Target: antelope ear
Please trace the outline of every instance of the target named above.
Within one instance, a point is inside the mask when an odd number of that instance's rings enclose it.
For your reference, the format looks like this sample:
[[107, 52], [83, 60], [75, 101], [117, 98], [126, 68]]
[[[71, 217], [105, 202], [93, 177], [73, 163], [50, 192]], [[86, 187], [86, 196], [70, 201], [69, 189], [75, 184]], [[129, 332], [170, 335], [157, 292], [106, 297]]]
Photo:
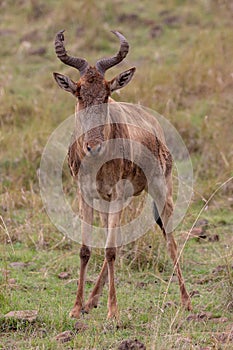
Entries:
[[114, 91], [122, 88], [128, 84], [132, 78], [135, 72], [136, 68], [134, 67], [131, 68], [121, 73], [110, 81], [109, 85], [110, 87], [110, 91], [112, 92]]
[[73, 81], [68, 77], [59, 73], [53, 73], [54, 78], [59, 86], [60, 87], [66, 91], [67, 91], [75, 95], [75, 94], [77, 90], [77, 86], [74, 81]]

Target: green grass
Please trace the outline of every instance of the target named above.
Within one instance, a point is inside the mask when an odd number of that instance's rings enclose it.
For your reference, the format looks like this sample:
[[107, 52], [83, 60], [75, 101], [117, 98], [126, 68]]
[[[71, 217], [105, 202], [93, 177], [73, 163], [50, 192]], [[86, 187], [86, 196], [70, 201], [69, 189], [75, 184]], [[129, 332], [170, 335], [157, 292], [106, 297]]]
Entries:
[[[200, 349], [204, 347], [212, 349], [233, 349], [232, 338], [223, 340], [223, 333], [229, 334], [232, 323], [232, 304], [233, 286], [232, 263], [232, 206], [233, 180], [225, 183], [232, 175], [233, 162], [232, 137], [232, 89], [233, 55], [232, 6], [231, 1], [205, 1], [193, 2], [181, 0], [157, 1], [88, 1], [23, 0], [17, 1], [0, 1], [1, 72], [0, 77], [0, 240], [0, 349], [116, 349], [122, 340], [136, 338], [145, 343], [148, 349]], [[107, 309], [107, 288], [105, 288], [99, 307], [81, 320], [87, 325], [87, 329], [76, 334], [70, 342], [61, 345], [54, 339], [57, 334], [66, 330], [74, 330], [75, 321], [69, 319], [68, 314], [74, 302], [79, 265], [78, 244], [63, 238], [49, 220], [41, 202], [37, 175], [43, 149], [52, 131], [64, 120], [74, 112], [74, 100], [58, 88], [53, 79], [52, 72], [57, 71], [68, 75], [76, 81], [79, 75], [71, 68], [61, 64], [54, 54], [53, 42], [56, 31], [66, 28], [66, 47], [70, 54], [85, 57], [93, 64], [99, 58], [116, 52], [119, 44], [109, 31], [118, 28], [130, 41], [130, 51], [124, 63], [108, 72], [106, 76], [109, 80], [122, 70], [135, 65], [137, 69], [135, 79], [119, 94], [114, 94], [114, 99], [135, 103], [140, 103], [161, 113], [173, 123], [185, 141], [193, 161], [194, 171], [194, 196], [184, 222], [177, 228], [176, 236], [181, 250], [189, 231], [207, 200], [217, 190], [199, 217], [209, 221], [206, 239], [189, 239], [185, 245], [181, 260], [189, 291], [199, 291], [192, 297], [194, 313], [212, 312], [212, 319], [187, 320], [189, 314], [180, 308], [178, 287], [175, 277], [169, 283], [173, 268], [160, 232], [150, 231], [146, 236], [122, 249], [117, 261], [117, 287], [120, 316], [119, 323], [106, 321]], [[39, 311], [37, 320], [32, 324], [14, 320], [8, 320], [3, 316], [10, 310], [35, 309]], [[95, 250], [90, 264], [86, 294], [90, 291], [101, 266], [103, 252]], [[72, 197], [74, 186], [66, 169], [64, 173], [64, 188]], [[58, 274], [63, 271], [69, 272], [71, 277], [67, 280], [58, 279]], [[13, 268], [9, 265], [13, 262], [29, 263], [24, 267]], [[39, 48], [45, 49], [43, 54], [32, 53]], [[217, 234], [220, 241], [208, 240]], [[158, 26], [160, 30], [158, 37], [153, 34]], [[163, 305], [169, 301], [173, 302], [168, 308]]]
[[[232, 295], [233, 287], [232, 260], [232, 226], [220, 225], [222, 226], [211, 226], [211, 235], [219, 233], [220, 238], [219, 242], [198, 241], [194, 239], [189, 240], [185, 248], [182, 264], [189, 292], [198, 291], [198, 295], [192, 298], [194, 313], [212, 312], [211, 320], [187, 321], [189, 314], [180, 308], [179, 293], [176, 279], [169, 284], [170, 275], [173, 270], [170, 261], [166, 255], [163, 259], [164, 265], [161, 272], [158, 271], [159, 256], [153, 257], [153, 265], [144, 266], [143, 255], [138, 255], [136, 264], [129, 267], [128, 251], [123, 251], [120, 255], [117, 262], [117, 286], [120, 314], [120, 322], [106, 321], [107, 307], [107, 288], [105, 289], [98, 308], [83, 317], [82, 322], [88, 326], [86, 330], [75, 335], [74, 339], [66, 345], [58, 345], [55, 336], [59, 333], [66, 330], [74, 330], [75, 321], [68, 318], [68, 314], [74, 301], [76, 288], [77, 271], [79, 264], [76, 243], [67, 242], [67, 247], [61, 245], [56, 248], [32, 246], [30, 242], [6, 244], [2, 247], [2, 272], [6, 271], [1, 280], [1, 311], [0, 326], [2, 333], [1, 340], [3, 348], [7, 349], [10, 345], [20, 349], [31, 349], [35, 347], [52, 349], [61, 348], [67, 349], [71, 346], [80, 349], [89, 349], [93, 348], [102, 349], [115, 348], [122, 340], [130, 338], [137, 338], [142, 341], [150, 348], [152, 344], [156, 344], [155, 348], [165, 349], [164, 344], [180, 349], [184, 340], [186, 346], [213, 346], [214, 342], [213, 338], [228, 328], [232, 323]], [[38, 318], [33, 324], [12, 320], [8, 321], [2, 316], [12, 310], [24, 310], [26, 309], [39, 310]], [[86, 289], [86, 293], [90, 292], [101, 265], [100, 251], [97, 251], [90, 263]], [[158, 231], [151, 248], [158, 253], [165, 250], [165, 245], [161, 238], [157, 237]], [[67, 280], [58, 279], [58, 274], [64, 271], [69, 272], [71, 277]], [[28, 263], [25, 267], [11, 267], [9, 263], [16, 262]], [[216, 345], [230, 349], [230, 343], [224, 345], [216, 340]], [[218, 272], [214, 271], [217, 266], [225, 266]], [[183, 233], [178, 239], [181, 246], [183, 239]], [[171, 306], [164, 307], [167, 302], [172, 302]], [[34, 239], [38, 244], [38, 237], [34, 234]], [[224, 323], [220, 322], [222, 317], [226, 318]], [[144, 243], [149, 239], [145, 236]], [[190, 344], [186, 343], [188, 336]], [[13, 278], [15, 283], [10, 284]]]

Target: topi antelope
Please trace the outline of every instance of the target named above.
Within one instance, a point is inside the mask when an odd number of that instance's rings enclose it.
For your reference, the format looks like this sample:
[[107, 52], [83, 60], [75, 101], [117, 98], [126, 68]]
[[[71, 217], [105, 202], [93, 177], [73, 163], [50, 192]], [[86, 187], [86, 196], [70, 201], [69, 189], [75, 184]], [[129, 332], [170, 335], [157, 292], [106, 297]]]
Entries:
[[[81, 263], [77, 294], [74, 306], [70, 314], [71, 317], [78, 318], [80, 313], [87, 312], [98, 305], [99, 298], [107, 278], [109, 283], [108, 300], [108, 318], [118, 317], [117, 299], [114, 278], [114, 268], [116, 256], [116, 248], [119, 244], [119, 235], [122, 204], [130, 197], [138, 195], [144, 190], [148, 191], [154, 200], [154, 212], [155, 220], [161, 229], [167, 243], [167, 247], [174, 264], [179, 283], [182, 304], [186, 309], [191, 310], [191, 301], [185, 286], [177, 256], [177, 247], [172, 233], [171, 222], [173, 211], [172, 188], [172, 157], [165, 143], [163, 132], [156, 119], [152, 116], [151, 131], [146, 130], [142, 124], [137, 127], [126, 122], [124, 116], [116, 123], [108, 111], [108, 105], [119, 105], [110, 97], [113, 92], [126, 86], [132, 78], [135, 72], [135, 67], [131, 68], [121, 73], [110, 81], [105, 80], [104, 75], [107, 70], [121, 62], [126, 56], [129, 50], [129, 45], [125, 37], [117, 31], [112, 31], [120, 42], [120, 48], [115, 56], [98, 60], [95, 66], [90, 66], [85, 59], [69, 56], [65, 50], [63, 31], [59, 31], [55, 39], [55, 49], [57, 57], [64, 63], [77, 69], [81, 75], [77, 84], [68, 77], [58, 73], [54, 73], [54, 77], [59, 86], [70, 93], [77, 99], [76, 110], [77, 127], [82, 128], [82, 135], [73, 141], [69, 148], [68, 155], [68, 161], [72, 176], [77, 179], [79, 207], [82, 218], [82, 245], [80, 251]], [[106, 233], [105, 257], [101, 271], [87, 302], [84, 304], [84, 290], [86, 270], [91, 254], [91, 245], [89, 241], [93, 219], [93, 202], [96, 198], [96, 191], [92, 191], [94, 180], [99, 195], [108, 205], [103, 210], [99, 210], [100, 218]], [[142, 144], [153, 156], [149, 177], [145, 175], [142, 169], [134, 160], [135, 152], [139, 160], [145, 156], [141, 150], [134, 152], [134, 144]], [[96, 176], [93, 180], [92, 173], [98, 160], [104, 158], [107, 153], [111, 154], [112, 140], [122, 140], [119, 147], [123, 149], [121, 157], [116, 157], [104, 163], [98, 171]], [[132, 119], [135, 117], [134, 112], [125, 106], [126, 111]], [[85, 162], [85, 170], [82, 177], [78, 175]]]

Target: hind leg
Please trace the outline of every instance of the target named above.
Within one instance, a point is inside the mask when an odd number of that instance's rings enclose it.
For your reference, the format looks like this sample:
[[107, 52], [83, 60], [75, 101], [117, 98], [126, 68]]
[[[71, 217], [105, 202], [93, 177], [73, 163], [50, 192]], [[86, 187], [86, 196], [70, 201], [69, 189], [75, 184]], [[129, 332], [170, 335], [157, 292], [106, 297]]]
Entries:
[[156, 223], [158, 224], [162, 231], [167, 243], [167, 248], [170, 256], [173, 262], [174, 268], [178, 279], [180, 291], [182, 305], [188, 310], [192, 309], [190, 297], [186, 289], [185, 284], [179, 262], [177, 251], [177, 247], [172, 231], [173, 227], [172, 226], [172, 219], [174, 204], [173, 206], [172, 191], [172, 179], [170, 174], [165, 183], [166, 187], [166, 194], [164, 206], [160, 215], [155, 202], [154, 203], [154, 212]]
[[178, 280], [180, 289], [181, 301], [184, 308], [188, 310], [192, 310], [191, 301], [190, 297], [186, 289], [184, 280], [182, 274], [178, 258], [177, 250], [177, 246], [174, 238], [172, 233], [168, 233], [167, 236], [167, 245], [168, 251], [173, 261], [174, 266]]
[[91, 254], [91, 249], [89, 246], [91, 230], [91, 225], [93, 221], [93, 208], [86, 203], [81, 197], [79, 203], [82, 214], [82, 219], [83, 219], [81, 227], [82, 239], [82, 245], [80, 251], [80, 273], [79, 277], [77, 293], [75, 303], [73, 308], [70, 313], [70, 317], [75, 318], [79, 318], [81, 312], [84, 306], [84, 291], [86, 275], [87, 268], [88, 264]]

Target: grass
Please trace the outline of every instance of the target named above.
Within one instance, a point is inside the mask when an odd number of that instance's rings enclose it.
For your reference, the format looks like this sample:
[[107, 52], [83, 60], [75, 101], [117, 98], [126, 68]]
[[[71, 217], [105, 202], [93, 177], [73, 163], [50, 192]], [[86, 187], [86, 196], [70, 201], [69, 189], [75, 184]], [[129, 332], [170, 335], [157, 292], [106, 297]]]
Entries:
[[[1, 253], [0, 264], [0, 349], [116, 349], [122, 340], [137, 338], [150, 349], [232, 349], [232, 302], [233, 289], [232, 258], [232, 211], [233, 181], [221, 185], [232, 176], [233, 161], [232, 138], [232, 74], [233, 70], [232, 21], [232, 6], [230, 1], [210, 1], [191, 2], [178, 0], [134, 2], [118, 1], [66, 1], [22, 0], [16, 5], [14, 1], [0, 1], [1, 70], [0, 81], [0, 249]], [[177, 231], [176, 236], [181, 250], [188, 232], [203, 206], [215, 190], [220, 188], [202, 212], [200, 218], [208, 220], [207, 238], [192, 238], [187, 241], [181, 259], [188, 290], [193, 293], [193, 315], [205, 315], [196, 319], [180, 308], [177, 281], [172, 275], [172, 265], [166, 253], [166, 247], [159, 232], [150, 231], [144, 237], [122, 249], [117, 261], [117, 287], [120, 312], [119, 323], [106, 321], [107, 288], [105, 288], [99, 307], [81, 320], [87, 328], [76, 333], [72, 340], [64, 344], [56, 341], [55, 336], [65, 330], [75, 331], [75, 321], [69, 319], [68, 314], [74, 301], [79, 267], [78, 244], [70, 241], [59, 233], [49, 220], [41, 202], [37, 175], [43, 149], [51, 132], [66, 118], [74, 112], [74, 100], [58, 88], [52, 78], [52, 71], [59, 71], [75, 79], [79, 77], [74, 70], [61, 64], [55, 57], [53, 43], [55, 33], [62, 28], [66, 29], [67, 48], [71, 54], [85, 56], [91, 63], [116, 51], [118, 44], [109, 31], [114, 28], [123, 32], [130, 42], [130, 52], [125, 62], [107, 73], [108, 79], [134, 64], [137, 68], [136, 76], [129, 86], [113, 97], [117, 100], [140, 103], [161, 113], [173, 123], [185, 141], [193, 161], [195, 182], [193, 200], [184, 221]], [[3, 316], [11, 310], [38, 309], [38, 318], [32, 323], [13, 319], [8, 320]], [[88, 276], [87, 293], [92, 287], [102, 263], [101, 250], [94, 250]], [[72, 192], [73, 186], [66, 170], [64, 176], [66, 192]], [[58, 279], [58, 274], [65, 271], [71, 275], [67, 280]], [[16, 268], [11, 262], [25, 263]], [[214, 240], [218, 235], [219, 241]]]
[[[64, 345], [59, 345], [55, 339], [56, 334], [66, 330], [74, 330], [75, 321], [68, 318], [68, 313], [74, 301], [76, 286], [77, 269], [79, 264], [77, 253], [77, 245], [66, 240], [55, 248], [47, 246], [39, 248], [38, 236], [35, 247], [31, 242], [8, 244], [2, 245], [2, 262], [1, 299], [2, 303], [0, 325], [2, 333], [1, 338], [3, 348], [7, 349], [14, 345], [20, 349], [30, 349], [35, 347], [49, 349], [64, 348], [93, 349], [107, 349], [114, 348], [124, 339], [137, 338], [145, 343], [149, 349], [154, 343], [158, 349], [165, 349], [164, 345], [180, 349], [184, 342], [184, 349], [196, 346], [213, 346], [214, 342], [222, 348], [230, 349], [230, 343], [225, 344], [213, 339], [225, 331], [232, 323], [232, 248], [231, 223], [217, 225], [218, 217], [210, 227], [211, 235], [219, 234], [220, 242], [199, 241], [195, 239], [190, 239], [186, 245], [182, 263], [189, 291], [196, 293], [192, 299], [195, 314], [211, 312], [211, 318], [197, 321], [193, 320], [186, 321], [190, 313], [183, 311], [180, 307], [178, 286], [175, 278], [167, 289], [172, 267], [170, 261], [164, 253], [165, 244], [157, 235], [150, 239], [151, 247], [146, 249], [153, 251], [155, 255], [147, 256], [147, 265], [144, 265], [144, 255], [138, 253], [136, 260], [130, 267], [129, 252], [126, 248], [119, 257], [117, 264], [117, 285], [120, 314], [120, 323], [106, 321], [107, 305], [107, 290], [104, 291], [99, 308], [93, 310], [91, 314], [85, 315], [82, 321], [88, 328], [84, 331], [77, 334], [72, 341]], [[38, 319], [32, 324], [19, 321], [8, 321], [2, 316], [11, 310], [24, 310], [26, 309], [39, 310]], [[90, 265], [86, 292], [90, 291], [101, 264], [100, 251], [96, 251]], [[58, 279], [58, 274], [65, 271], [71, 275], [67, 280]], [[15, 261], [25, 263], [25, 266], [14, 267], [10, 264]], [[144, 237], [144, 241], [139, 247], [139, 252], [143, 246], [149, 237]], [[178, 237], [180, 245], [183, 240], [183, 233]]]

